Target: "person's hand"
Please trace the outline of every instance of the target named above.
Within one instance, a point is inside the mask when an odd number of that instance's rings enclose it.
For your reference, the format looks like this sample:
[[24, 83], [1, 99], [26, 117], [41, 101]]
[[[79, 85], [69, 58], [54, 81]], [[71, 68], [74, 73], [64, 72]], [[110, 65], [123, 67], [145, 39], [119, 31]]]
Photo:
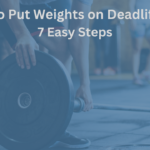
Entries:
[[[26, 67], [28, 69], [32, 68], [31, 67], [31, 64], [32, 63], [33, 66], [37, 65], [36, 64], [35, 50], [39, 50], [39, 46], [38, 45], [31, 35], [24, 35], [20, 37], [19, 37], [17, 41], [16, 48], [15, 46], [16, 54], [16, 59], [19, 66], [23, 69]], [[31, 61], [31, 62], [30, 64], [30, 59]]]
[[91, 93], [90, 86], [88, 85], [89, 86], [85, 85], [81, 85], [77, 91], [76, 96], [76, 98], [82, 98], [85, 102], [85, 106], [84, 111], [88, 111], [92, 109], [93, 109], [93, 101]]

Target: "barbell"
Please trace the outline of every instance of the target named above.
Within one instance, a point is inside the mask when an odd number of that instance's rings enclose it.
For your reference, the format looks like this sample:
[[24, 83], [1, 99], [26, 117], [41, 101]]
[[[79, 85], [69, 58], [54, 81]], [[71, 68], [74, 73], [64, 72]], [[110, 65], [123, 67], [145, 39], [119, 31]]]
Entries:
[[[135, 112], [150, 113], [150, 109], [145, 108], [133, 107], [128, 107], [117, 105], [119, 106], [113, 105], [108, 105], [94, 104], [93, 107], [93, 109], [101, 110], [105, 110], [120, 111], [126, 111], [130, 112], [128, 111]], [[84, 109], [85, 103], [83, 99], [81, 98], [76, 98], [74, 101], [74, 112], [77, 112], [78, 113], [83, 111]]]
[[[39, 150], [46, 147], [51, 145], [58, 141], [61, 136], [65, 131], [71, 119], [73, 112], [79, 112], [83, 111], [85, 104], [81, 98], [76, 98], [74, 101], [74, 90], [72, 82], [70, 77], [66, 71], [63, 65], [56, 59], [52, 56], [36, 50], [37, 65], [29, 70], [23, 69], [23, 70], [18, 66], [16, 61], [15, 54], [11, 55], [3, 61], [1, 62], [0, 67], [0, 144], [4, 147], [9, 150]], [[95, 104], [93, 109], [130, 110], [122, 107], [104, 106]], [[135, 111], [142, 110], [140, 109], [129, 109]]]

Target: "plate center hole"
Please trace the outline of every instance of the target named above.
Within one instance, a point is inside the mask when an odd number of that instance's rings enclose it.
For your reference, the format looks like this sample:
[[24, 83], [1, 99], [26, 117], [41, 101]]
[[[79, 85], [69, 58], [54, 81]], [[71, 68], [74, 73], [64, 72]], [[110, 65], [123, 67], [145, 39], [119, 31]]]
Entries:
[[18, 103], [19, 107], [23, 109], [28, 109], [26, 108], [30, 107], [32, 100], [31, 95], [28, 93], [21, 93], [18, 98]]

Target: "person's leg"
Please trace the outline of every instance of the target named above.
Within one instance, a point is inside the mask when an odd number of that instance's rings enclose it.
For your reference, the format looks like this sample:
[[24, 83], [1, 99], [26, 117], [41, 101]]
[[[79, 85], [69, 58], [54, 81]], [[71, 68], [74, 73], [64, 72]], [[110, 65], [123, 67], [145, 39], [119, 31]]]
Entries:
[[117, 73], [117, 72], [119, 68], [117, 67], [119, 67], [118, 64], [119, 57], [118, 59], [119, 55], [118, 56], [119, 52], [119, 45], [120, 41], [118, 40], [120, 40], [120, 36], [118, 32], [118, 28], [120, 28], [119, 25], [113, 24], [111, 28], [113, 33], [112, 32], [113, 36], [109, 39], [111, 39], [110, 44], [110, 56], [109, 54], [110, 58], [109, 56], [110, 60], [110, 67], [112, 67], [116, 73]]
[[[150, 77], [150, 52], [149, 54], [147, 62], [147, 65], [145, 69], [145, 70], [149, 77]], [[150, 24], [146, 25], [148, 26], [146, 30], [146, 38], [150, 46]]]
[[140, 78], [139, 72], [140, 60], [140, 55], [142, 47], [143, 39], [145, 35], [145, 33], [146, 27], [144, 23], [140, 22], [138, 22], [134, 31], [131, 30], [132, 41], [133, 51], [133, 69], [134, 83], [138, 85], [143, 85], [143, 83], [141, 79]]
[[[149, 54], [146, 67], [145, 70], [148, 74], [149, 73], [150, 76], [150, 54]], [[150, 41], [149, 39], [149, 43], [150, 45]]]
[[[51, 39], [46, 37], [48, 36], [43, 35], [42, 39], [40, 39], [36, 37], [36, 39], [42, 43], [49, 49], [51, 54], [60, 60], [66, 67], [69, 73], [71, 70], [71, 64], [72, 60], [71, 51], [68, 46], [68, 39], [66, 38], [55, 38]], [[72, 148], [77, 149], [90, 147], [91, 143], [88, 139], [82, 139], [75, 136], [66, 131], [63, 136], [59, 139], [57, 147], [58, 146], [59, 146], [63, 149]], [[66, 29], [68, 29], [66, 25], [68, 24], [67, 21], [64, 25]], [[52, 42], [53, 43], [49, 43], [50, 39]], [[75, 39], [75, 41], [72, 41], [77, 44]], [[86, 4], [88, 0], [86, 0], [85, 2]], [[61, 1], [63, 0], [59, 0]], [[84, 0], [80, 0], [82, 1]], [[64, 1], [63, 2], [64, 4]]]
[[139, 72], [140, 58], [140, 54], [142, 46], [143, 38], [143, 37], [139, 38], [134, 38], [132, 39], [133, 49], [133, 74], [135, 79], [138, 78], [139, 78]]
[[42, 45], [50, 51], [48, 52], [62, 62], [70, 74], [71, 71], [71, 67], [72, 59], [70, 52], [68, 48], [68, 45], [67, 38], [62, 37], [58, 38], [50, 38], [45, 34], [44, 33], [41, 37], [35, 36], [36, 41]]
[[[145, 69], [142, 73], [142, 77], [149, 81], [150, 81], [150, 52], [147, 59], [147, 64]], [[146, 38], [150, 46], [150, 36], [146, 36], [148, 37]]]
[[68, 49], [67, 39], [65, 38], [48, 38], [46, 34], [45, 36], [43, 33], [43, 36], [39, 38], [40, 37], [35, 37], [36, 40], [41, 44], [48, 49], [51, 55], [52, 55], [61, 61], [64, 65], [68, 71], [69, 72], [71, 72], [71, 66], [72, 58], [70, 54], [70, 51]]
[[100, 50], [101, 52], [100, 40], [96, 37], [95, 39], [94, 37], [95, 49], [95, 64], [96, 68], [99, 68], [100, 70]]
[[101, 55], [100, 55], [102, 47], [101, 49], [101, 41], [96, 37], [94, 38], [95, 48], [95, 70], [94, 71], [95, 75], [100, 75], [101, 73], [101, 66], [100, 65]]
[[110, 49], [111, 51], [110, 46], [110, 39], [111, 41], [110, 37], [104, 37], [103, 39], [103, 43], [104, 57], [104, 62], [105, 68], [110, 67]]
[[103, 73], [105, 76], [114, 75], [116, 74], [115, 70], [112, 68], [111, 59], [112, 59], [111, 50], [112, 50], [111, 43], [111, 38], [110, 37], [106, 37], [103, 39], [103, 43], [104, 57], [104, 68]]
[[[68, 42], [67, 38], [61, 37], [57, 38], [59, 37], [48, 38], [47, 33], [45, 34], [43, 34], [42, 37], [36, 36], [34, 37], [39, 44], [40, 48], [40, 50], [44, 52], [49, 53], [61, 61], [65, 66], [69, 73], [71, 72], [71, 70], [72, 58], [70, 53], [68, 49]], [[63, 23], [65, 29], [68, 29], [68, 20], [65, 20]]]
[[[113, 38], [115, 37], [109, 38], [111, 37], [103, 37], [102, 40], [102, 45], [104, 53], [104, 58], [103, 56], [104, 60], [103, 58], [104, 62], [104, 67], [103, 74], [106, 75], [115, 75], [115, 69], [114, 71], [112, 67], [112, 63], [111, 61], [113, 56], [111, 54], [112, 49], [111, 44], [112, 38]], [[102, 28], [106, 30], [111, 29], [112, 29], [112, 21], [111, 21], [106, 18], [105, 18], [102, 23]], [[104, 10], [104, 16], [107, 16], [108, 15], [108, 11], [106, 10]]]
[[11, 54], [15, 52], [13, 50], [5, 38], [0, 38], [0, 45], [1, 53], [0, 60], [3, 60]]
[[[72, 59], [70, 52], [68, 48], [68, 39], [63, 37], [58, 38], [58, 37], [49, 38], [46, 33], [41, 36], [43, 37], [35, 36], [36, 41], [39, 43], [40, 43], [40, 50], [48, 52], [62, 62], [68, 71], [70, 73], [71, 73], [71, 69]], [[53, 2], [52, 2], [48, 4], [52, 9], [56, 9], [58, 13], [58, 11], [64, 11], [66, 8], [69, 12], [71, 9], [71, 0], [67, 0], [63, 1], [62, 0], [58, 0]], [[69, 22], [70, 21], [66, 20], [62, 23], [64, 27], [64, 29], [68, 29], [69, 23]]]

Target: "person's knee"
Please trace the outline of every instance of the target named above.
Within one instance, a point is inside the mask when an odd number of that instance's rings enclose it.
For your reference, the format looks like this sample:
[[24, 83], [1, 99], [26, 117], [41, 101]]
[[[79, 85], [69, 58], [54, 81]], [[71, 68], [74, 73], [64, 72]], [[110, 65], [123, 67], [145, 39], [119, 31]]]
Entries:
[[65, 42], [64, 44], [63, 42], [61, 43], [60, 44], [57, 49], [56, 52], [58, 54], [56, 54], [63, 63], [70, 63], [72, 60], [72, 58], [70, 50], [68, 43]]
[[68, 42], [67, 38], [56, 38], [54, 42], [55, 44], [55, 46], [53, 50], [51, 50], [55, 53], [60, 54], [64, 55], [62, 54], [67, 54], [69, 52], [68, 47]]
[[70, 56], [71, 56], [68, 44], [68, 39], [64, 37], [58, 37], [50, 38], [45, 35], [41, 36], [43, 37], [37, 37], [34, 39], [38, 40], [36, 41], [48, 49], [49, 53], [60, 60], [64, 63], [65, 62], [69, 59], [69, 60], [71, 59]]
[[56, 40], [55, 49], [52, 50], [52, 55], [61, 61], [64, 65], [70, 74], [71, 70], [71, 64], [73, 59], [71, 55], [70, 49], [69, 47], [67, 38], [63, 38]]
[[65, 64], [66, 63], [68, 63], [72, 61], [72, 59], [69, 47], [68, 40], [69, 39], [62, 37], [64, 38], [56, 38], [54, 41], [55, 44], [51, 50], [50, 48], [50, 53], [53, 55]]

